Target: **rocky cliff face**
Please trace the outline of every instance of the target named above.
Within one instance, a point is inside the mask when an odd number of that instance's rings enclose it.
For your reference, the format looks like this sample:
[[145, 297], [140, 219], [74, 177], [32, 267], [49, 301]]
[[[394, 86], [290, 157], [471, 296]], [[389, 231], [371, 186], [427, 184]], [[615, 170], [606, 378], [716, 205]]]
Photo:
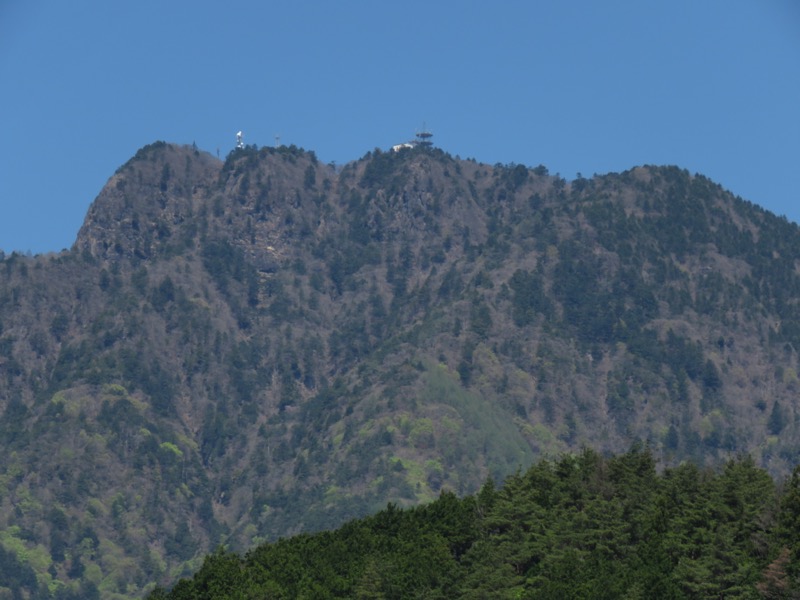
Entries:
[[544, 455], [590, 447], [617, 452], [644, 440], [667, 465], [688, 457], [711, 464], [745, 451], [780, 476], [797, 462], [797, 352], [800, 342], [798, 227], [742, 201], [705, 179], [673, 167], [639, 167], [623, 173], [567, 182], [539, 167], [483, 165], [428, 148], [372, 153], [337, 170], [296, 147], [237, 149], [224, 163], [192, 148], [156, 143], [142, 149], [113, 175], [90, 209], [72, 250], [53, 257], [5, 257], [0, 269], [0, 444], [8, 458], [0, 473], [0, 540], [6, 548], [25, 548], [44, 582], [62, 581], [77, 595], [90, 583], [108, 594], [137, 595], [144, 581], [171, 580], [219, 542], [243, 549], [265, 538], [332, 526], [392, 502], [410, 504], [435, 497], [444, 488], [465, 494]]
[[193, 149], [158, 142], [142, 149], [113, 175], [90, 208], [73, 249], [106, 260], [117, 260], [123, 258], [151, 258], [165, 248], [169, 249], [188, 243], [192, 236], [191, 229], [197, 213], [202, 208], [211, 188], [216, 185], [222, 163], [210, 155]]

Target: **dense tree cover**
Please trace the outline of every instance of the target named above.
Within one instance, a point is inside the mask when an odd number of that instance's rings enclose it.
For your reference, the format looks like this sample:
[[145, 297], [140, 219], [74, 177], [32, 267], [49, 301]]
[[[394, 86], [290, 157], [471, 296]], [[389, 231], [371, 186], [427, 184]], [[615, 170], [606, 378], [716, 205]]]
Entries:
[[220, 549], [207, 558], [194, 578], [181, 580], [169, 591], [159, 588], [150, 593], [149, 600], [219, 600], [239, 598], [684, 598], [788, 598], [800, 595], [800, 558], [795, 547], [800, 519], [799, 470], [784, 491], [778, 490], [770, 477], [747, 456], [730, 461], [717, 473], [688, 463], [658, 472], [651, 450], [636, 446], [625, 454], [607, 458], [591, 450], [537, 463], [526, 472], [510, 476], [499, 489], [489, 480], [477, 494], [459, 498], [444, 490], [436, 501], [409, 510], [390, 505], [375, 515], [350, 522], [334, 531], [300, 535], [261, 546], [242, 556]]
[[[747, 451], [775, 477], [784, 477], [800, 459], [800, 407], [797, 402], [800, 338], [799, 227], [735, 198], [703, 177], [672, 167], [644, 167], [570, 182], [524, 165], [484, 165], [424, 147], [393, 154], [377, 150], [338, 169], [295, 147], [235, 149], [223, 163], [204, 153], [159, 142], [144, 148], [115, 174], [91, 208], [73, 249], [53, 256], [0, 256], [0, 513], [0, 546], [20, 577], [7, 579], [21, 595], [139, 598], [150, 581], [168, 586], [199, 567], [204, 555], [222, 542], [235, 552], [290, 535], [330, 529], [393, 502], [404, 508], [434, 500], [444, 488], [463, 496], [474, 493], [490, 475], [499, 481], [541, 456], [558, 456], [587, 444], [604, 453], [622, 452], [632, 438], [646, 440], [667, 467], [688, 459], [705, 468]], [[558, 594], [554, 571], [585, 560], [586, 547], [562, 544], [568, 554], [537, 540], [512, 567], [491, 567], [472, 551], [458, 551], [456, 587], [434, 589], [455, 596], [467, 580], [501, 580], [511, 568], [517, 593]], [[391, 595], [398, 585], [379, 582], [402, 559], [373, 560], [358, 594]], [[774, 586], [795, 575], [795, 547], [766, 552]], [[638, 553], [670, 565], [684, 541]], [[480, 521], [464, 548], [479, 548], [488, 521]], [[618, 592], [620, 572], [604, 563], [602, 578]], [[528, 535], [499, 523], [488, 535]], [[497, 552], [497, 566], [516, 551], [510, 541]], [[611, 553], [625, 565], [633, 559], [616, 544]], [[422, 583], [431, 577], [406, 566]]]

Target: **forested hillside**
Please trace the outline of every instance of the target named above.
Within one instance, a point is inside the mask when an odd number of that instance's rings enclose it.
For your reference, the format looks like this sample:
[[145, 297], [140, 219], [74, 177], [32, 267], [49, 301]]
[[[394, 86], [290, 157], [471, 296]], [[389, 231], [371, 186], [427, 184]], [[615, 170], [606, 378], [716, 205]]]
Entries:
[[498, 482], [540, 459], [592, 447], [602, 454], [625, 452], [636, 440], [648, 444], [660, 466], [690, 460], [701, 470], [746, 453], [780, 483], [800, 461], [797, 399], [800, 338], [799, 228], [678, 167], [639, 166], [628, 171], [568, 181], [540, 166], [478, 164], [427, 146], [369, 154], [338, 169], [295, 147], [235, 149], [224, 162], [195, 149], [158, 142], [143, 148], [112, 176], [93, 204], [71, 250], [32, 258], [13, 253], [0, 261], [0, 476], [0, 577], [9, 592], [35, 589], [40, 598], [130, 598], [195, 571], [218, 544], [240, 551], [279, 537], [331, 528], [387, 506], [412, 507], [451, 491], [459, 497], [474, 494], [490, 476]]
[[639, 448], [608, 460], [591, 451], [537, 463], [526, 472], [512, 475], [499, 490], [490, 481], [476, 494], [461, 498], [444, 491], [436, 501], [404, 511], [391, 504], [376, 515], [348, 523], [335, 531], [299, 536], [255, 548], [242, 557], [220, 550], [208, 557], [193, 579], [180, 581], [169, 593], [155, 589], [148, 600], [219, 600], [245, 598], [488, 598], [573, 599], [666, 598], [794, 598], [800, 593], [798, 539], [800, 472], [795, 472], [787, 488], [777, 493], [769, 475], [747, 459], [731, 460], [717, 474], [687, 463], [658, 474], [652, 454]]

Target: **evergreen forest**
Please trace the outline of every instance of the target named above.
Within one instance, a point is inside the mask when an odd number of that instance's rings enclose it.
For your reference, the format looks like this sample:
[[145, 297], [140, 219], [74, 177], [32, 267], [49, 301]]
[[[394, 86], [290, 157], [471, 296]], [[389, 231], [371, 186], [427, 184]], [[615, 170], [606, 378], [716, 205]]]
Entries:
[[404, 510], [392, 504], [374, 515], [346, 523], [334, 531], [300, 535], [257, 547], [241, 556], [221, 548], [207, 557], [194, 578], [181, 580], [169, 591], [159, 588], [148, 595], [149, 600], [197, 600], [318, 598], [427, 599], [670, 599], [797, 598], [800, 594], [800, 468], [781, 489], [749, 457], [730, 460], [716, 473], [689, 463], [658, 472], [651, 451], [639, 447], [608, 459], [591, 450], [551, 460], [540, 460], [526, 471], [514, 474], [499, 488], [489, 481], [475, 494], [459, 498], [446, 490], [433, 502]]

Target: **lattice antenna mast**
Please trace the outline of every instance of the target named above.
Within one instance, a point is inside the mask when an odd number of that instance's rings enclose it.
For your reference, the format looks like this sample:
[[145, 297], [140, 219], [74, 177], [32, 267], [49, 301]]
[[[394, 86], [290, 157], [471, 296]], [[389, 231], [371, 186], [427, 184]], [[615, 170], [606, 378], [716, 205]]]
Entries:
[[243, 139], [243, 135], [242, 131], [239, 131], [236, 135], [237, 140], [236, 147], [238, 149], [243, 149], [244, 147]]
[[429, 131], [427, 129], [425, 123], [423, 123], [422, 130], [416, 133], [416, 145], [426, 147], [431, 147], [433, 142], [429, 139], [434, 135]]

